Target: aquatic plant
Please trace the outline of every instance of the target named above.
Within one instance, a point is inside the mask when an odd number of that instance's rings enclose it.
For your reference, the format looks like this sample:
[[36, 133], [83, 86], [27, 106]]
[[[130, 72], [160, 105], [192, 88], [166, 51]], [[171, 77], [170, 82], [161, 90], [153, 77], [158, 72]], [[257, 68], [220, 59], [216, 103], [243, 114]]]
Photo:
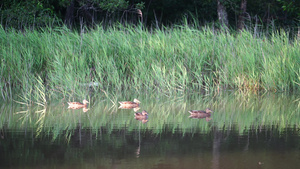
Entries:
[[258, 34], [251, 31], [244, 31], [237, 34], [217, 31], [209, 27], [190, 27], [186, 25], [152, 30], [138, 29], [133, 26], [123, 26], [117, 25], [105, 30], [101, 26], [91, 30], [83, 30], [79, 33], [64, 28], [46, 29], [42, 31], [32, 31], [26, 30], [22, 32], [14, 30], [5, 30], [0, 26], [0, 71], [0, 92], [3, 99], [13, 98], [20, 90], [24, 96], [31, 91], [32, 87], [39, 83], [35, 78], [40, 78], [47, 90], [46, 94], [52, 97], [63, 98], [77, 97], [86, 98], [91, 90], [98, 92], [113, 93], [124, 90], [132, 90], [138, 92], [149, 92], [158, 91], [163, 94], [168, 95], [180, 92], [200, 90], [211, 91], [217, 91], [229, 89], [238, 89], [242, 91], [295, 91], [299, 89], [300, 79], [300, 45], [299, 40], [290, 38], [289, 33], [282, 30], [273, 32], [269, 35], [262, 33]]

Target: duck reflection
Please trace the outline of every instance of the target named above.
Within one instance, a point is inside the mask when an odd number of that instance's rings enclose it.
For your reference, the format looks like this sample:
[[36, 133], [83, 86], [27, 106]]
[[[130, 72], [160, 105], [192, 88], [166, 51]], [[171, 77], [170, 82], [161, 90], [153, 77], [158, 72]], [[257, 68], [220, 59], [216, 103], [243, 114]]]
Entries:
[[[143, 122], [141, 123], [144, 123], [148, 122], [148, 114], [145, 110], [141, 112], [137, 112], [133, 115], [135, 115], [135, 119], [141, 121]], [[139, 125], [139, 146], [137, 148], [135, 154], [137, 159], [138, 158], [140, 157], [141, 149], [141, 134], [140, 132], [141, 124], [140, 122]]]
[[121, 101], [120, 102], [119, 101], [120, 105], [119, 109], [133, 109], [135, 113], [136, 112], [141, 108], [139, 106], [141, 102], [137, 99], [132, 100], [134, 101]]
[[144, 123], [148, 122], [148, 113], [144, 110], [141, 112], [136, 112], [134, 115], [136, 116], [134, 118], [137, 120], [142, 121], [142, 123]]
[[133, 109], [134, 112], [136, 112], [141, 108], [139, 107], [133, 107], [122, 105], [118, 108], [121, 109]]
[[86, 107], [80, 108], [68, 107], [68, 109], [73, 109], [74, 110], [78, 109], [82, 109], [83, 112], [86, 112], [90, 110]]
[[82, 104], [81, 102], [68, 102], [68, 109], [83, 109], [83, 112], [87, 112], [89, 109], [87, 107], [87, 103], [90, 103], [86, 100], [83, 100]]
[[87, 112], [89, 109], [85, 107], [83, 108], [83, 112]]
[[[136, 153], [136, 158], [139, 158], [140, 156], [140, 140], [139, 141], [139, 145], [137, 149], [136, 150], [135, 155]], [[138, 138], [140, 139], [140, 137]], [[140, 133], [139, 132], [139, 134], [140, 134]]]
[[207, 122], [208, 121], [209, 121], [213, 118], [209, 118], [211, 117], [211, 113], [214, 112], [210, 109], [208, 107], [205, 111], [201, 110], [191, 110], [189, 111], [190, 115], [190, 116], [188, 117], [197, 119], [201, 119], [205, 118]]

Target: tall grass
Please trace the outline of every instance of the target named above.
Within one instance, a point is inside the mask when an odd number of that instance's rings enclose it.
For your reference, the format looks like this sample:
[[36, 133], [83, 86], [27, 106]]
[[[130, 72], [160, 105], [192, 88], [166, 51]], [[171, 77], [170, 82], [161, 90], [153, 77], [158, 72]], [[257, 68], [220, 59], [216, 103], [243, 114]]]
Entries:
[[49, 96], [76, 97], [86, 97], [89, 93], [89, 82], [96, 82], [95, 91], [104, 91], [117, 92], [123, 90], [134, 90], [138, 92], [147, 92], [158, 91], [164, 94], [170, 95], [175, 92], [195, 91], [201, 89], [209, 91], [233, 88], [248, 91], [257, 91], [261, 90], [274, 91], [294, 91], [300, 88], [300, 45], [299, 40], [290, 38], [288, 32], [283, 31], [277, 31], [268, 36], [261, 35], [260, 37], [250, 31], [244, 31], [238, 34], [232, 34], [215, 31], [208, 27], [195, 28], [184, 25], [171, 28], [151, 31], [133, 27], [116, 26], [105, 30], [101, 27], [87, 31], [75, 32], [64, 28], [46, 29], [42, 31], [27, 31], [21, 32], [14, 30], [5, 31], [0, 26], [0, 73], [0, 91], [3, 99], [12, 98], [16, 91], [28, 92], [30, 88], [38, 83], [35, 78], [41, 78]]

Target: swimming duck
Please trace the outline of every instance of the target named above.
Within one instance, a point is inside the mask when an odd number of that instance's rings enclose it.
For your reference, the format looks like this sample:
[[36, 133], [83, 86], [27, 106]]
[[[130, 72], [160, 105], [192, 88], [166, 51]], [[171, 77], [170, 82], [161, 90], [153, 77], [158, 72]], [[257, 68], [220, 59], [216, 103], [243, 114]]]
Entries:
[[138, 112], [133, 115], [135, 115], [135, 119], [138, 120], [146, 120], [148, 118], [148, 114], [144, 109], [142, 112]]
[[190, 115], [189, 117], [196, 118], [206, 118], [210, 117], [212, 112], [214, 112], [210, 109], [208, 108], [207, 107], [205, 111], [201, 110], [191, 110], [189, 111]]
[[132, 103], [132, 101], [123, 101], [119, 102], [121, 106], [119, 106], [124, 108], [126, 107], [127, 108], [132, 108], [139, 107], [140, 102], [141, 103], [138, 99], [134, 99]]
[[81, 102], [68, 102], [68, 106], [69, 104], [68, 108], [71, 109], [75, 109], [86, 108], [87, 107], [87, 103], [90, 103], [86, 100], [83, 100], [82, 104]]

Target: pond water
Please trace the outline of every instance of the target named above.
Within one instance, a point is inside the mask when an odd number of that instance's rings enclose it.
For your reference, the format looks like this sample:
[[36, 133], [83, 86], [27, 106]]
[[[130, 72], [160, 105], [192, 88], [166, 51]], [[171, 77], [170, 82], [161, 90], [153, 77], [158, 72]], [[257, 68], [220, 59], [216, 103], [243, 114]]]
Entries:
[[[87, 110], [77, 109], [67, 109], [67, 101], [63, 100], [49, 102], [47, 107], [37, 106], [25, 106], [18, 103], [6, 103], [1, 105], [0, 124], [0, 168], [118, 168], [152, 168], [156, 169], [209, 168], [231, 169], [238, 168], [295, 169], [300, 167], [300, 97], [296, 94], [270, 94], [258, 95], [233, 92], [206, 96], [199, 94], [169, 97], [146, 94], [142, 95], [121, 96], [110, 98], [97, 98], [89, 99]], [[126, 109], [119, 109], [118, 101], [128, 100], [137, 98], [141, 101], [140, 110]], [[189, 110], [204, 110], [208, 107], [214, 111], [209, 119], [205, 118], [198, 119], [189, 117]], [[147, 119], [139, 120], [134, 118], [135, 111], [141, 112], [147, 110], [149, 115]]]

